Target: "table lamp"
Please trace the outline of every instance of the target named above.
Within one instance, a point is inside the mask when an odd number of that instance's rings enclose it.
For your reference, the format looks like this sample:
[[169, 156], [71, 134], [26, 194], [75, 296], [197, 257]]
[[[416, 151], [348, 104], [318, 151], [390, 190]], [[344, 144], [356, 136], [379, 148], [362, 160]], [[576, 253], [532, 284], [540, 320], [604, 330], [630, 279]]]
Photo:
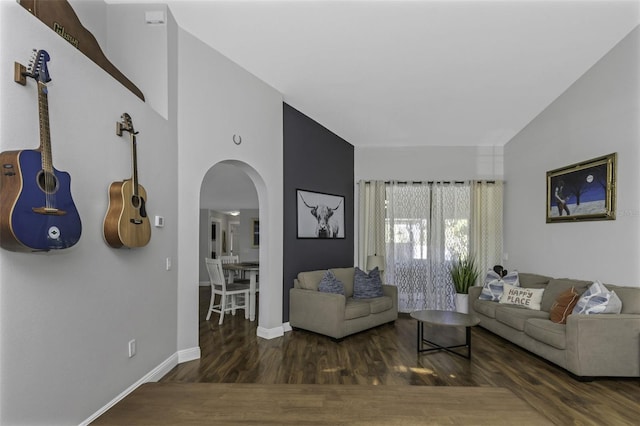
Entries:
[[384, 256], [373, 255], [369, 255], [367, 258], [367, 263], [366, 267], [368, 271], [374, 270], [377, 266], [380, 272], [380, 276], [383, 283], [384, 282], [383, 275], [383, 273], [385, 269], [385, 260]]

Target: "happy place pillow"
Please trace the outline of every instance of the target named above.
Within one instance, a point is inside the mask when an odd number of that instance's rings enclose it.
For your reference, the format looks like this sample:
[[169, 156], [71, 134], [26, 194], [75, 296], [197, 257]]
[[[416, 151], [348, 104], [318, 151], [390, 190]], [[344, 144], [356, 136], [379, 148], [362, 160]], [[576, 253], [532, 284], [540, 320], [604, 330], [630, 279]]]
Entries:
[[362, 299], [380, 297], [384, 296], [382, 285], [382, 283], [379, 271], [377, 266], [367, 274], [359, 268], [355, 266], [354, 281], [354, 291], [353, 298], [360, 298]]
[[573, 311], [573, 314], [599, 314], [604, 313], [617, 314], [621, 313], [622, 305], [621, 301], [614, 291], [609, 291], [601, 282], [596, 281], [585, 291], [578, 301]]
[[542, 297], [545, 289], [524, 288], [511, 285], [505, 283], [503, 293], [499, 301], [500, 304], [510, 304], [520, 306], [534, 310], [540, 310]]
[[513, 271], [502, 277], [492, 270], [489, 270], [485, 279], [485, 283], [479, 298], [480, 300], [499, 301], [503, 293], [504, 284], [508, 284], [514, 286], [519, 286], [518, 271]]
[[345, 294], [343, 282], [339, 280], [331, 270], [327, 270], [324, 275], [318, 286], [318, 291], [327, 293], [340, 294], [344, 295]]

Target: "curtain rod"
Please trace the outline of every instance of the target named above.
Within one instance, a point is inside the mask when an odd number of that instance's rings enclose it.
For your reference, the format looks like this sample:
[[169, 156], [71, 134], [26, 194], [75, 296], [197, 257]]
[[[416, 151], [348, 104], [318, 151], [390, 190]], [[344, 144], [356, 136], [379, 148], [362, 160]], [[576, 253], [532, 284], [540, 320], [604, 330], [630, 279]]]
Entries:
[[[409, 184], [407, 183], [416, 184], [421, 184], [425, 183], [428, 184], [441, 183], [448, 184], [452, 183], [457, 184], [463, 184], [469, 182], [484, 182], [488, 184], [494, 184], [497, 182], [494, 180], [489, 180], [485, 181], [481, 180], [473, 180], [471, 181], [384, 181], [385, 184], [397, 183], [402, 184]], [[368, 183], [375, 182], [370, 180], [363, 181], [367, 184]]]

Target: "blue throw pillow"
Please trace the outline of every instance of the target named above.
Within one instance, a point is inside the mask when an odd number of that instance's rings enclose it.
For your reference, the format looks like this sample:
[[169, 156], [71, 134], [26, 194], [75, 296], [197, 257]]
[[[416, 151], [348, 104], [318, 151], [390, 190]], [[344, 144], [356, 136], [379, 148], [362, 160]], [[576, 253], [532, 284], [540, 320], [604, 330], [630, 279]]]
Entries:
[[367, 274], [356, 266], [354, 276], [354, 291], [353, 298], [357, 298], [364, 299], [380, 297], [384, 295], [378, 266]]
[[344, 295], [344, 284], [336, 277], [332, 271], [327, 270], [324, 275], [318, 286], [318, 291], [327, 293], [340, 294]]

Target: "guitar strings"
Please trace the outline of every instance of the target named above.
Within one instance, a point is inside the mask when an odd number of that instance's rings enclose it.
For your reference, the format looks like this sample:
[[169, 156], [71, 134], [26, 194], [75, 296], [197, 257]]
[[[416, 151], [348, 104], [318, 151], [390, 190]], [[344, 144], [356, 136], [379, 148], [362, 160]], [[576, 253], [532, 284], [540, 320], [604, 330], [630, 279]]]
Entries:
[[43, 152], [41, 152], [42, 158], [44, 179], [45, 205], [45, 209], [54, 209], [56, 205], [55, 186], [55, 178], [51, 159], [50, 138], [48, 112], [48, 100], [47, 87], [43, 82], [38, 82], [39, 89], [41, 96], [39, 97], [41, 118], [40, 123], [41, 128], [40, 131], [42, 139], [41, 143]]

